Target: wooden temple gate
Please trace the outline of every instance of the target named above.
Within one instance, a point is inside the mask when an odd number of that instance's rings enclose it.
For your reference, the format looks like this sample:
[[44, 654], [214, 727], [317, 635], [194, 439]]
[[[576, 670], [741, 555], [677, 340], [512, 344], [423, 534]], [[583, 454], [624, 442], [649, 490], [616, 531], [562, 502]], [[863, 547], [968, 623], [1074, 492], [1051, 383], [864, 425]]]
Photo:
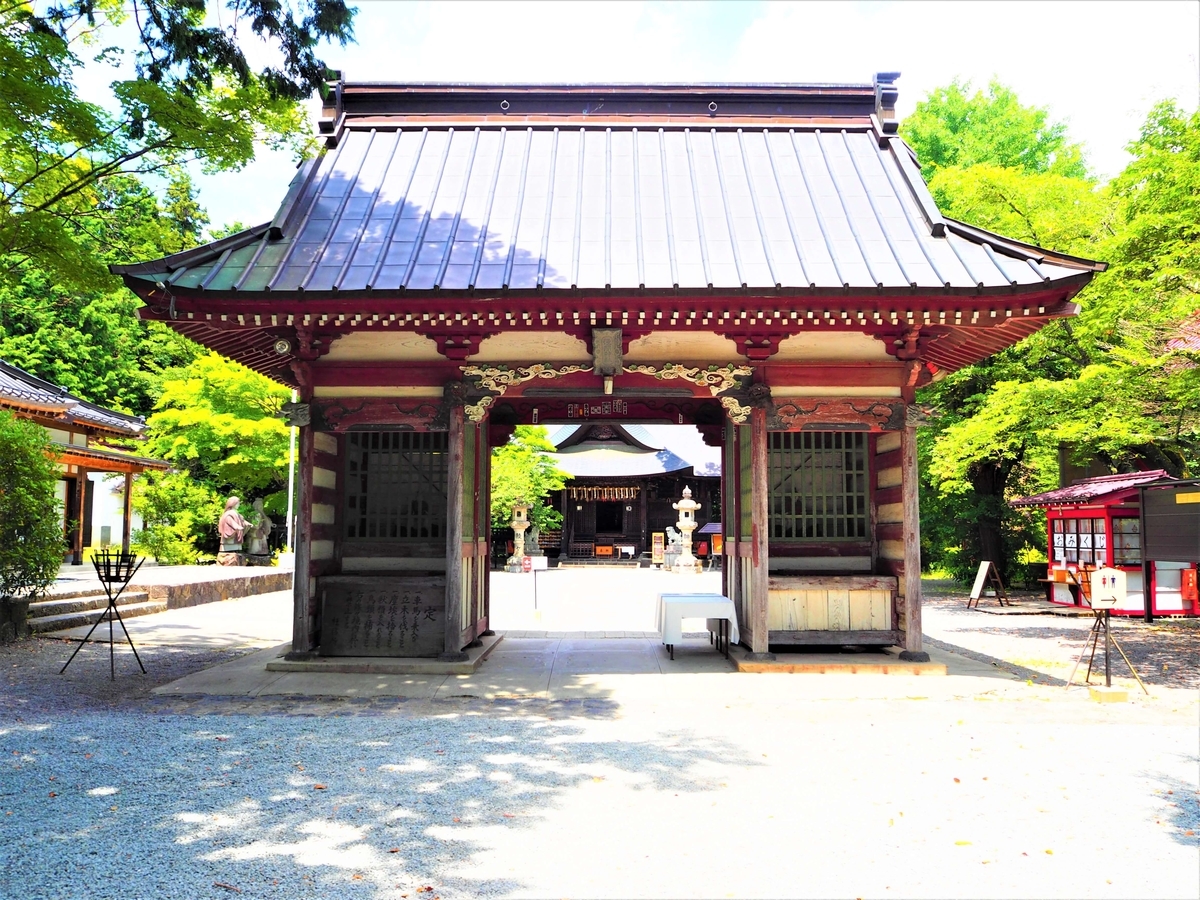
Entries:
[[593, 421], [693, 423], [723, 454], [725, 588], [736, 604], [743, 641], [755, 655], [781, 644], [900, 644], [907, 658], [921, 658], [916, 389], [1078, 311], [1071, 299], [1103, 265], [1043, 250], [941, 216], [924, 185], [917, 162], [896, 134], [894, 73], [861, 86], [476, 86], [332, 84], [321, 126], [327, 149], [299, 169], [273, 221], [165, 259], [113, 268], [146, 303], [142, 313], [299, 390], [301, 400], [286, 412], [301, 429], [301, 490], [293, 654], [463, 657], [464, 648], [489, 632], [487, 571], [489, 452], [519, 425]]

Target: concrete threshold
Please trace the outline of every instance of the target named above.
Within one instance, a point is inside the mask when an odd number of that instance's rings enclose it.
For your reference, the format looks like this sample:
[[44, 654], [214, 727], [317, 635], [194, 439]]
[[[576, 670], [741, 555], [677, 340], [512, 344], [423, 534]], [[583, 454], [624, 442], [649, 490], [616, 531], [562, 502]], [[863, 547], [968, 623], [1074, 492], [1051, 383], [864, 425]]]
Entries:
[[498, 634], [482, 638], [482, 646], [467, 649], [468, 660], [461, 662], [446, 662], [431, 658], [347, 657], [321, 657], [310, 660], [296, 660], [276, 659], [267, 663], [266, 671], [280, 673], [332, 673], [380, 675], [384, 674], [453, 675], [467, 675], [474, 674], [495, 648], [503, 639], [504, 635]]
[[750, 661], [746, 659], [748, 651], [741, 647], [731, 649], [731, 656], [739, 672], [757, 673], [812, 674], [868, 674], [872, 675], [947, 676], [947, 667], [945, 663], [933, 661], [926, 663], [911, 662], [899, 659], [899, 648], [886, 648], [882, 653], [872, 654], [808, 653], [777, 653], [775, 661]]

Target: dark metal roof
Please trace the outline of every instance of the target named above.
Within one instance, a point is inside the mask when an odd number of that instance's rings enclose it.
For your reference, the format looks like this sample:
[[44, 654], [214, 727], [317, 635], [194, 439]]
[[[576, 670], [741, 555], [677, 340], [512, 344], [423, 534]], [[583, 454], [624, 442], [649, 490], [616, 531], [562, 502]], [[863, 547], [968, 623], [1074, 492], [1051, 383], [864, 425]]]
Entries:
[[873, 125], [833, 128], [737, 127], [722, 121], [703, 129], [672, 126], [485, 127], [344, 128], [336, 148], [301, 166], [274, 221], [202, 247], [150, 263], [112, 268], [132, 282], [163, 282], [172, 291], [230, 294], [487, 290], [774, 289], [1006, 292], [1085, 281], [1104, 264], [1044, 251], [943, 217], [936, 208], [908, 146]]
[[1079, 480], [1065, 487], [1012, 501], [1011, 505], [1015, 507], [1046, 506], [1085, 504], [1107, 496], [1132, 489], [1148, 483], [1168, 477], [1166, 471], [1161, 469], [1134, 473], [1122, 473]]
[[85, 401], [70, 394], [64, 389], [34, 376], [0, 359], [0, 407], [11, 407], [61, 421], [65, 424], [86, 428], [93, 428], [124, 435], [135, 436], [142, 434], [145, 429], [144, 419], [117, 412]]

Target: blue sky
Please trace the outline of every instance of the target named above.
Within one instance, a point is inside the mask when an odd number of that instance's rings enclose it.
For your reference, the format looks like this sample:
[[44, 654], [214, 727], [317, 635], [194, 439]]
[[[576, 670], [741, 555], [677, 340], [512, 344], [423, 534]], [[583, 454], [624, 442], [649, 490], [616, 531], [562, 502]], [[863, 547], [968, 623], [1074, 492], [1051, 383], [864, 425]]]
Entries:
[[[1124, 150], [1156, 100], [1174, 98], [1189, 110], [1196, 109], [1200, 92], [1200, 2], [863, 2], [721, 3], [643, 2], [429, 3], [358, 0], [357, 44], [327, 49], [325, 60], [352, 80], [504, 82], [625, 81], [720, 82], [759, 81], [868, 82], [876, 71], [901, 71], [899, 111], [902, 117], [932, 89], [959, 77], [983, 87], [993, 76], [1016, 90], [1024, 103], [1049, 107], [1053, 118], [1066, 121], [1073, 139], [1083, 142], [1094, 170], [1109, 178], [1128, 160]], [[198, 178], [214, 227], [236, 219], [250, 225], [271, 218], [295, 167], [286, 155], [265, 153], [245, 171]], [[83, 89], [98, 96], [112, 76], [111, 70], [90, 69]]]

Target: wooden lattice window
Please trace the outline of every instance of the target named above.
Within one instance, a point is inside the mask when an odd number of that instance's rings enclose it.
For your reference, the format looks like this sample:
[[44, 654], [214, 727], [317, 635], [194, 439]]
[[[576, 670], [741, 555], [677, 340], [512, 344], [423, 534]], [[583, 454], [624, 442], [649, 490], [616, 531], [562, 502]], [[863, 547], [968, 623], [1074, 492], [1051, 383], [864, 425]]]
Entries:
[[770, 535], [774, 540], [797, 541], [840, 541], [865, 540], [869, 538], [869, 494], [867, 459], [867, 435], [862, 432], [774, 432], [769, 435]]
[[444, 539], [447, 516], [448, 441], [446, 432], [375, 431], [348, 433], [346, 441], [347, 452], [345, 537], [349, 540], [399, 540]]

